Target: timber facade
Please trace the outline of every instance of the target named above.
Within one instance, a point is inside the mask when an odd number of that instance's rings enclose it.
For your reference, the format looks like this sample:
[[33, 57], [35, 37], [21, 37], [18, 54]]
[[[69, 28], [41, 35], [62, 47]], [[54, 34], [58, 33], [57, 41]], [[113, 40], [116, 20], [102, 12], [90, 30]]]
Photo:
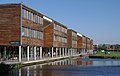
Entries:
[[40, 60], [50, 58], [64, 57], [68, 57], [76, 55], [81, 55], [81, 52], [88, 52], [88, 50], [92, 50], [93, 42], [91, 39], [83, 35], [78, 35], [77, 32], [71, 29], [68, 29], [68, 27], [46, 16], [29, 7], [24, 5], [20, 3], [16, 4], [0, 4], [0, 61], [19, 61], [17, 62], [31, 61]]

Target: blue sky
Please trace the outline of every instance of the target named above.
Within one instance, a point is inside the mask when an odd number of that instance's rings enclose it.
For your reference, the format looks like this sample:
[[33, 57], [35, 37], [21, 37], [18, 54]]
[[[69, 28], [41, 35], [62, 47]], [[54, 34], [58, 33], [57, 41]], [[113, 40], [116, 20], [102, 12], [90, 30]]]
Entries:
[[70, 28], [87, 36], [88, 37], [92, 38], [94, 40], [94, 44], [108, 43], [111, 44], [120, 44], [120, 9], [120, 0], [0, 0], [0, 2], [1, 4], [6, 3], [13, 3], [22, 2], [26, 5], [51, 18], [65, 25]]

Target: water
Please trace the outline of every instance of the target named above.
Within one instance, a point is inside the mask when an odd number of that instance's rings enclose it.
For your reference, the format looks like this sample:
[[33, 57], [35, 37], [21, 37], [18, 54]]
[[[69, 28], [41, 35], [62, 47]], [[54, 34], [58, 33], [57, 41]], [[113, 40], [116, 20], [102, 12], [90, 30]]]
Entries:
[[120, 60], [114, 59], [116, 60], [110, 59], [92, 59], [86, 58], [80, 59], [82, 58], [77, 58], [75, 59], [69, 59], [53, 62], [49, 63], [30, 66], [25, 67], [18, 70], [14, 70], [10, 72], [8, 76], [120, 76]]

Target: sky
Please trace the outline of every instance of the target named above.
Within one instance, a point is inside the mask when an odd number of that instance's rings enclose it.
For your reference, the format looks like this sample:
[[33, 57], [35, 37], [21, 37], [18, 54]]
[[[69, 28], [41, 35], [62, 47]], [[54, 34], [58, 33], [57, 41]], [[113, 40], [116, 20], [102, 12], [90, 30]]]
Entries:
[[120, 44], [120, 0], [0, 0], [0, 4], [9, 3], [18, 3], [24, 2], [22, 3], [47, 16], [63, 24], [69, 28], [74, 30], [94, 40], [94, 44]]

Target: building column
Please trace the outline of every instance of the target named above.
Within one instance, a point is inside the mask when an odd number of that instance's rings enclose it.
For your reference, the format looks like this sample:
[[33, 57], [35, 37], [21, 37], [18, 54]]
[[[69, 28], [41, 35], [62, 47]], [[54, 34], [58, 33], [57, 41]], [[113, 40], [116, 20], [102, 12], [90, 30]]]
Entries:
[[6, 61], [6, 47], [4, 47], [4, 56], [3, 56]]
[[29, 46], [27, 46], [27, 61], [29, 61]]
[[59, 48], [59, 53], [61, 58], [61, 48]]
[[56, 58], [58, 54], [58, 48], [56, 48]]
[[65, 56], [67, 56], [67, 49], [65, 47]]
[[64, 48], [62, 48], [62, 52], [63, 56], [62, 54], [63, 58], [65, 53], [64, 52]]
[[66, 54], [68, 57], [68, 48], [66, 48], [66, 52], [67, 50]]
[[19, 62], [21, 62], [21, 46], [19, 46]]
[[42, 59], [42, 47], [40, 47], [40, 59]]
[[68, 56], [70, 56], [70, 48], [68, 48]]
[[51, 50], [52, 52], [52, 59], [54, 56], [54, 50], [53, 46]]
[[34, 48], [34, 60], [36, 60], [36, 45]]
[[73, 56], [73, 49], [71, 47], [71, 56]]

